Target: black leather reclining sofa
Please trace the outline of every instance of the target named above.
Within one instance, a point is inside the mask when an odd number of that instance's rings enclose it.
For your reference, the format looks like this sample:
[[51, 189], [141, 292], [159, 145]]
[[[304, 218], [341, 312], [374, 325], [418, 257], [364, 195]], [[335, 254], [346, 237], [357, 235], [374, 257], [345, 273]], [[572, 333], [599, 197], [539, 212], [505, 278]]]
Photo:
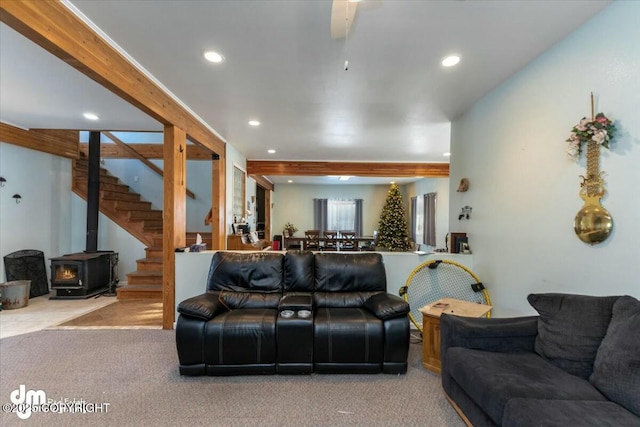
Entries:
[[184, 375], [305, 374], [313, 372], [334, 373], [406, 373], [409, 344], [408, 304], [400, 298], [387, 293], [385, 270], [381, 255], [376, 253], [317, 253], [296, 251], [284, 254], [264, 252], [256, 253], [217, 252], [213, 255], [205, 293], [179, 303], [176, 337], [180, 373]]

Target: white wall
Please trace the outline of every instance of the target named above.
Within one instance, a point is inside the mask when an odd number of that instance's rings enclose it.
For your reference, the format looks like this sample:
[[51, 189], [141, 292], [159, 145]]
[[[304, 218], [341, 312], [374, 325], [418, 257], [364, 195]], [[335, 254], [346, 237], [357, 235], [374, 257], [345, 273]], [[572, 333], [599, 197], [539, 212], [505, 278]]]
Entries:
[[[450, 228], [468, 233], [477, 274], [487, 286], [494, 305], [523, 314], [533, 313], [526, 300], [527, 294], [534, 292], [562, 292], [601, 295], [629, 294], [640, 297], [640, 261], [638, 249], [640, 238], [639, 195], [640, 165], [640, 2], [615, 2], [597, 16], [486, 96], [464, 115], [452, 123]], [[567, 159], [565, 142], [573, 125], [590, 114], [589, 95], [591, 90], [597, 96], [596, 112], [603, 112], [614, 120], [619, 133], [610, 151], [603, 149], [601, 168], [607, 173], [605, 178], [607, 192], [602, 205], [611, 212], [614, 222], [613, 232], [605, 242], [592, 246], [582, 243], [573, 232], [573, 219], [583, 204], [578, 195], [580, 175], [585, 173], [584, 160], [576, 164]], [[457, 215], [464, 204], [473, 207], [470, 221], [457, 222]], [[455, 193], [461, 177], [471, 179], [468, 193]]]
[[246, 184], [246, 202], [250, 202], [249, 203], [251, 214], [246, 216], [247, 223], [249, 223], [252, 231], [256, 231], [256, 217], [257, 219], [256, 202], [251, 202], [252, 198], [255, 200], [257, 189], [257, 185], [256, 181], [252, 178], [247, 177]]
[[[48, 259], [69, 252], [71, 245], [69, 231], [72, 222], [70, 202], [71, 198], [71, 160], [5, 143], [0, 142], [0, 175], [7, 180], [6, 185], [0, 189], [0, 257], [18, 250], [29, 249], [41, 250], [44, 254], [48, 274], [49, 264]], [[0, 264], [0, 283], [6, 280], [3, 260]], [[22, 197], [20, 204], [16, 204], [12, 196], [19, 193]]]
[[[233, 221], [233, 177], [234, 165], [246, 172], [246, 160], [244, 156], [229, 144], [227, 144], [226, 147], [226, 215], [227, 233], [232, 235], [232, 230], [231, 225]], [[253, 190], [253, 194], [255, 194], [255, 187]], [[246, 190], [248, 191], [248, 181]], [[256, 230], [253, 227], [252, 230]], [[245, 204], [246, 206], [246, 199]]]
[[[48, 277], [50, 277], [49, 258], [60, 256], [67, 253], [82, 252], [86, 247], [86, 202], [71, 192], [71, 160], [6, 143], [0, 143], [0, 173], [7, 181], [5, 187], [0, 189], [0, 256], [4, 256], [15, 251], [25, 249], [36, 249], [44, 253]], [[126, 281], [126, 274], [136, 270], [136, 260], [144, 257], [144, 245], [105, 216], [100, 213], [99, 221], [98, 250], [115, 250], [119, 255], [118, 273], [121, 281]], [[0, 282], [6, 281], [4, 263], [0, 261]], [[17, 193], [22, 196], [21, 204], [16, 204], [12, 196]]]

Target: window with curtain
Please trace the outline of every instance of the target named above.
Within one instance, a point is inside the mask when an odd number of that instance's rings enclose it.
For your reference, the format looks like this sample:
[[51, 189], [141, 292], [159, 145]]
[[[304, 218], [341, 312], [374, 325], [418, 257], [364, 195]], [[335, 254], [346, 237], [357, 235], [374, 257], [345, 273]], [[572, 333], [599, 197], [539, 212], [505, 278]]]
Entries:
[[435, 226], [436, 193], [430, 193], [411, 198], [411, 237], [416, 243], [434, 246], [436, 245]]
[[325, 230], [351, 230], [355, 231], [357, 235], [362, 236], [362, 199], [345, 200], [321, 199], [314, 199], [314, 225], [316, 229], [320, 230], [321, 235]]
[[233, 172], [233, 200], [232, 213], [234, 217], [238, 222], [244, 215], [245, 209], [244, 204], [246, 188], [246, 183], [245, 172], [241, 169], [234, 165]]

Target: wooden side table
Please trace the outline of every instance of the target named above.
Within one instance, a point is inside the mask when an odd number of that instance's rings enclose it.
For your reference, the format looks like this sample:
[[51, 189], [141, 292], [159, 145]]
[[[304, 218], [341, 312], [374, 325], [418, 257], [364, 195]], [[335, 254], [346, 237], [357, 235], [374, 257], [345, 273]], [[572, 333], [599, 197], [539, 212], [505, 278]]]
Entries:
[[[423, 367], [436, 373], [441, 373], [440, 318], [441, 314], [444, 313], [467, 317], [481, 317], [487, 314], [492, 308], [492, 306], [449, 298], [444, 298], [426, 305], [420, 309], [423, 315], [423, 320], [422, 324], [423, 328], [422, 336], [423, 340]], [[444, 306], [439, 308], [439, 304]]]

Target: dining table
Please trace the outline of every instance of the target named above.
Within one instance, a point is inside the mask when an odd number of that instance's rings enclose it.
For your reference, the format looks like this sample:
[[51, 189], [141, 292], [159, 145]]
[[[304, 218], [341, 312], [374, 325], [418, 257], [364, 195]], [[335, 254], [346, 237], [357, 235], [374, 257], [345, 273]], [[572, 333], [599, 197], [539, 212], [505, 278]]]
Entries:
[[[356, 249], [342, 250], [343, 251], [349, 251], [360, 250], [361, 246], [361, 243], [371, 244], [375, 241], [373, 236], [359, 236], [351, 239], [347, 239], [339, 237], [333, 238], [320, 237], [312, 240], [316, 243], [317, 241], [321, 251], [326, 242], [331, 242], [335, 244], [337, 251], [341, 251], [342, 244], [346, 242], [353, 242]], [[289, 247], [303, 250], [306, 249], [306, 245], [310, 240], [305, 237], [299, 237], [293, 236], [291, 237], [284, 237], [283, 247], [285, 250]], [[299, 244], [299, 248], [295, 246]]]

